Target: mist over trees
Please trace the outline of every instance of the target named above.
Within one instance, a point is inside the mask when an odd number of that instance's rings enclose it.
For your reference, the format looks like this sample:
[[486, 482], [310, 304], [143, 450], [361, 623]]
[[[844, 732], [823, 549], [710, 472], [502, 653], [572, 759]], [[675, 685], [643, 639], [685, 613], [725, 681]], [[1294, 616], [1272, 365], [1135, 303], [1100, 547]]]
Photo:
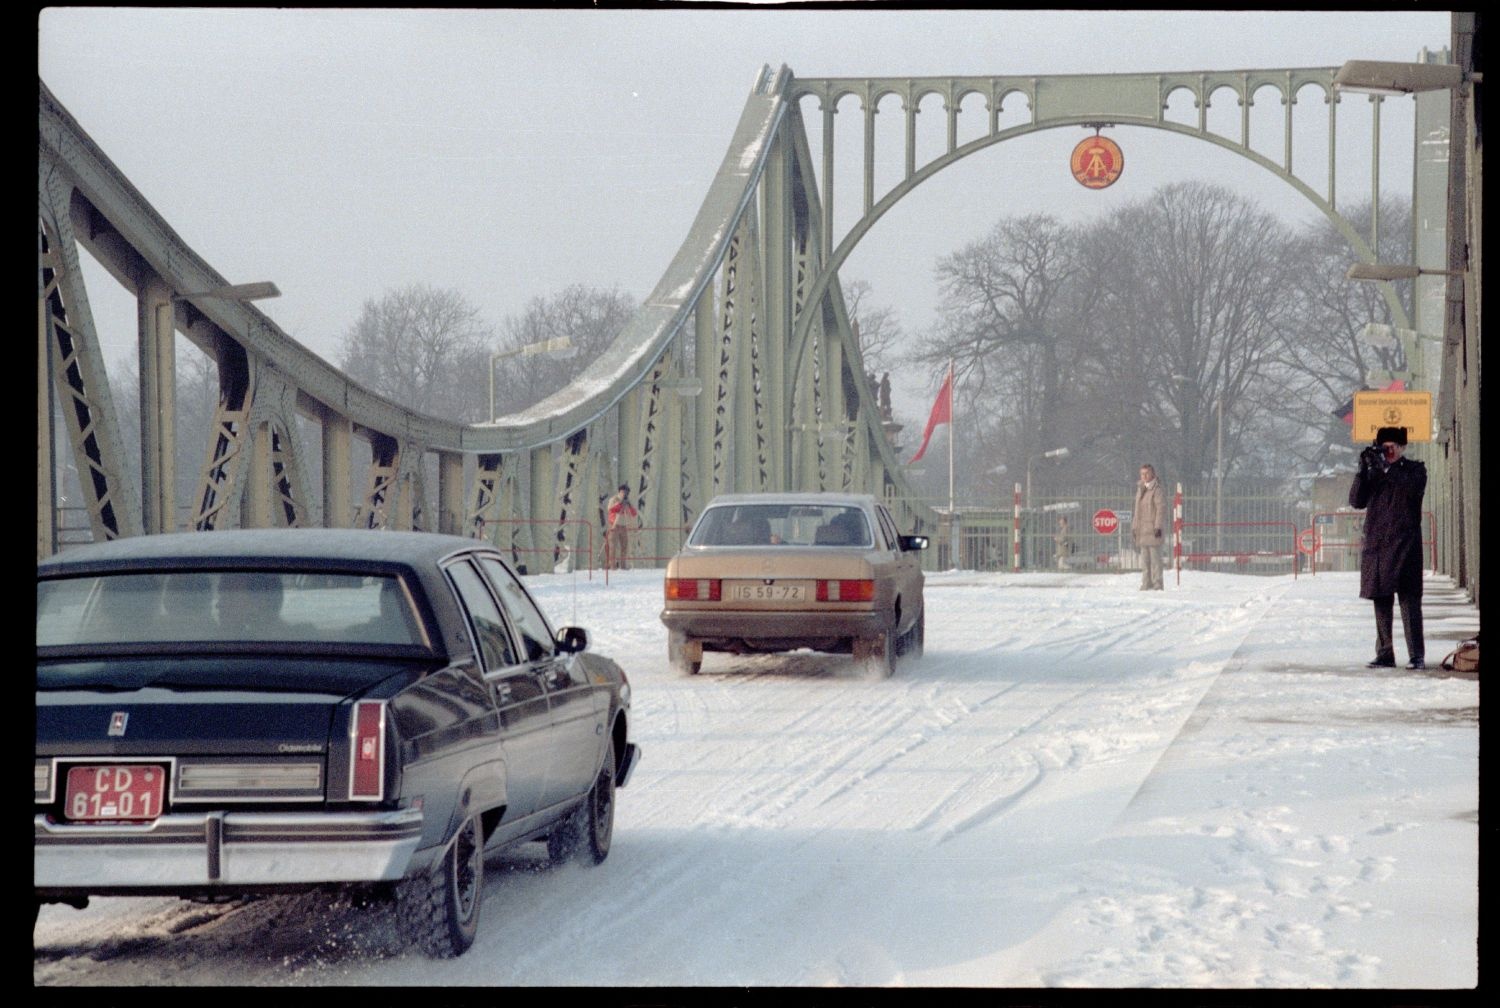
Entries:
[[[941, 293], [938, 322], [916, 341], [913, 357], [934, 374], [953, 361], [956, 373], [956, 469], [973, 475], [961, 489], [982, 498], [1023, 479], [1029, 465], [1053, 487], [1133, 483], [1138, 464], [1149, 461], [1170, 480], [1207, 487], [1222, 455], [1225, 478], [1273, 483], [1348, 460], [1348, 427], [1332, 413], [1358, 389], [1368, 369], [1404, 364], [1370, 349], [1358, 339], [1366, 322], [1390, 320], [1376, 285], [1351, 282], [1343, 274], [1354, 257], [1346, 239], [1324, 218], [1296, 227], [1220, 185], [1191, 181], [1166, 185], [1096, 221], [1067, 225], [1044, 213], [1003, 218], [979, 239], [938, 260], [934, 271]], [[1411, 229], [1406, 208], [1382, 207], [1382, 258], [1404, 262]], [[1369, 206], [1344, 212], [1368, 234]], [[1040, 460], [1044, 451], [1068, 447], [1067, 458]]]
[[[576, 283], [554, 294], [532, 298], [520, 315], [505, 317], [497, 332], [459, 292], [413, 283], [366, 302], [360, 316], [345, 335], [339, 365], [351, 378], [408, 408], [468, 423], [490, 420], [492, 354], [493, 358], [493, 405], [497, 416], [522, 410], [565, 386], [618, 335], [635, 311], [634, 301], [619, 292]], [[573, 346], [566, 356], [520, 353], [522, 348], [566, 336]]]
[[[1033, 467], [1039, 488], [1133, 484], [1138, 463], [1150, 461], [1170, 481], [1208, 488], [1222, 451], [1226, 481], [1265, 486], [1353, 461], [1347, 426], [1335, 413], [1375, 370], [1404, 371], [1400, 349], [1377, 349], [1359, 338], [1366, 323], [1392, 321], [1378, 285], [1344, 278], [1354, 255], [1345, 236], [1322, 216], [1291, 224], [1220, 185], [1173, 183], [1094, 221], [1067, 223], [1044, 213], [1005, 217], [933, 265], [941, 297], [937, 322], [923, 333], [909, 333], [868, 282], [847, 279], [841, 287], [867, 372], [918, 393], [921, 416], [893, 418], [904, 426], [897, 451], [904, 459], [916, 448], [938, 377], [955, 363], [955, 463], [960, 501], [994, 502]], [[523, 311], [492, 327], [459, 292], [414, 283], [369, 300], [345, 334], [338, 366], [361, 384], [408, 407], [467, 423], [489, 419], [491, 354], [496, 415], [521, 411], [571, 382], [625, 328], [638, 306], [622, 292], [578, 284], [530, 300]], [[180, 503], [193, 497], [217, 400], [217, 368], [210, 356], [178, 346], [176, 476]], [[139, 400], [135, 361], [126, 357], [110, 368], [128, 467], [138, 465]], [[1411, 208], [1399, 200], [1381, 205], [1380, 260], [1410, 260]], [[925, 462], [908, 473], [921, 494], [947, 498], [942, 427]], [[574, 344], [568, 358], [508, 352], [563, 336]], [[1341, 209], [1357, 232], [1370, 234], [1369, 203]], [[77, 499], [76, 475], [66, 473], [62, 491]], [[1068, 457], [1042, 460], [1042, 452], [1067, 446]], [[1409, 306], [1412, 286], [1404, 281], [1397, 294]]]
[[425, 284], [411, 284], [366, 302], [359, 316], [343, 337], [338, 365], [349, 377], [377, 393], [423, 413], [471, 423], [484, 419], [488, 408], [487, 385], [483, 380], [488, 363], [493, 331], [458, 291], [438, 289]]
[[509, 316], [503, 321], [495, 352], [503, 353], [566, 336], [573, 345], [568, 357], [515, 354], [498, 359], [495, 369], [496, 412], [500, 416], [527, 408], [568, 384], [618, 336], [637, 309], [633, 299], [615, 289], [605, 290], [582, 284], [573, 284], [554, 294], [532, 298], [519, 316]]
[[866, 372], [874, 375], [877, 381], [899, 365], [906, 337], [895, 310], [891, 305], [874, 305], [872, 284], [864, 280], [855, 280], [841, 284], [847, 314], [859, 345], [861, 356]]

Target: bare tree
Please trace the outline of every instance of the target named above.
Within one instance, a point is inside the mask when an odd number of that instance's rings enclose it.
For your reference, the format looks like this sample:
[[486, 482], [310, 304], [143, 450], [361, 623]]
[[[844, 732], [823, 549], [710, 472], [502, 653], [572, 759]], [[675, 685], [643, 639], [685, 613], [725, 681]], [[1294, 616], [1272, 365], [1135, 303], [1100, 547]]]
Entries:
[[1267, 418], [1266, 390], [1276, 379], [1277, 355], [1295, 318], [1288, 292], [1298, 272], [1295, 237], [1288, 225], [1225, 188], [1197, 181], [1163, 186], [1145, 200], [1123, 207], [1092, 232], [1079, 279], [1096, 291], [1084, 322], [1095, 346], [1082, 377], [1102, 408], [1099, 422], [1113, 432], [1111, 478], [1127, 478], [1145, 451], [1178, 478], [1191, 482], [1209, 476], [1219, 456], [1219, 417], [1222, 410], [1224, 470], [1245, 472], [1276, 466], [1276, 454], [1253, 451], [1254, 433]]
[[501, 415], [526, 408], [568, 384], [620, 334], [637, 309], [633, 300], [617, 290], [605, 290], [575, 283], [548, 297], [533, 297], [522, 314], [504, 319], [497, 353], [567, 336], [573, 345], [573, 354], [565, 359], [540, 355], [506, 357], [497, 362], [495, 378], [496, 412]]
[[865, 369], [878, 377], [895, 369], [898, 352], [906, 339], [897, 314], [892, 306], [876, 306], [871, 303], [872, 287], [868, 281], [854, 280], [841, 285], [848, 315], [856, 333]]
[[954, 450], [969, 471], [990, 474], [1002, 465], [1018, 476], [1031, 456], [1058, 445], [1041, 443], [1060, 436], [1056, 425], [1066, 408], [1065, 380], [1072, 367], [1074, 326], [1068, 316], [1065, 294], [1076, 269], [1076, 240], [1070, 229], [1048, 214], [1036, 214], [1001, 220], [985, 237], [938, 261], [935, 271], [942, 295], [939, 323], [923, 343], [917, 358], [935, 366], [955, 362], [957, 411], [968, 420]]
[[[1392, 321], [1378, 285], [1347, 280], [1345, 273], [1354, 256], [1347, 240], [1327, 219], [1320, 216], [1300, 230], [1297, 254], [1299, 264], [1287, 293], [1295, 308], [1284, 338], [1273, 354], [1280, 379], [1264, 404], [1267, 414], [1280, 418], [1289, 426], [1288, 437], [1279, 440], [1305, 471], [1318, 471], [1332, 464], [1353, 462], [1347, 422], [1337, 414], [1354, 393], [1366, 387], [1366, 376], [1373, 370], [1402, 371], [1407, 365], [1398, 346], [1380, 350], [1359, 338], [1366, 323]], [[1382, 202], [1381, 219], [1388, 224], [1382, 231], [1379, 261], [1398, 262], [1410, 259], [1410, 205], [1405, 201]], [[1368, 233], [1371, 215], [1369, 203], [1342, 211], [1359, 233]], [[1399, 299], [1410, 309], [1410, 282], [1397, 283]]]
[[484, 420], [488, 408], [486, 372], [491, 329], [458, 291], [437, 289], [425, 284], [412, 284], [366, 302], [358, 319], [344, 335], [339, 365], [353, 380], [416, 411], [462, 421]]

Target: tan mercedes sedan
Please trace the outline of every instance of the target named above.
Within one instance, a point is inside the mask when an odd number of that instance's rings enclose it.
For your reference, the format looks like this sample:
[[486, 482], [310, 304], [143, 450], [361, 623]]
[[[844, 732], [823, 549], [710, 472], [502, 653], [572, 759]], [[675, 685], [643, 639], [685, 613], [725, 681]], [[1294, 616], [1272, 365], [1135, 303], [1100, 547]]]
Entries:
[[835, 493], [760, 493], [716, 496], [698, 518], [682, 550], [668, 562], [664, 587], [665, 605], [661, 618], [668, 630], [669, 659], [674, 669], [685, 676], [700, 672], [704, 651], [744, 654], [784, 652], [804, 648], [822, 652], [852, 654], [873, 677], [890, 677], [901, 655], [920, 656], [924, 646], [924, 579], [918, 551], [928, 547], [927, 536], [901, 534], [886, 506], [871, 495]]

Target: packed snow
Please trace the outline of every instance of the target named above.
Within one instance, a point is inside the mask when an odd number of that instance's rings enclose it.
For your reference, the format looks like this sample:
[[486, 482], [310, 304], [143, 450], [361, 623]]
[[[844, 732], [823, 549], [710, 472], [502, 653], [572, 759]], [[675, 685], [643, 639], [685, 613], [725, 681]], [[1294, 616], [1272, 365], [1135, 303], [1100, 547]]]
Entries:
[[461, 959], [435, 961], [397, 944], [388, 908], [321, 893], [204, 904], [168, 898], [97, 898], [86, 910], [43, 906], [34, 931], [34, 983], [42, 985], [249, 985], [811, 987], [1473, 988], [1478, 982], [1478, 679], [1434, 667], [1463, 638], [1478, 633], [1478, 611], [1443, 577], [1426, 581], [1427, 671], [1364, 668], [1373, 651], [1373, 616], [1352, 572], [1270, 576], [1184, 572], [1161, 592], [1139, 592], [1135, 573], [940, 573], [928, 575], [926, 653], [883, 681], [864, 678], [848, 657], [809, 653], [741, 658], [710, 653], [699, 676], [681, 679], [667, 668], [659, 570], [536, 576], [528, 581], [557, 622], [587, 625], [595, 648], [621, 662], [634, 688], [633, 731], [644, 757], [618, 802], [614, 848], [604, 865], [549, 868], [541, 844], [489, 857], [478, 941]]

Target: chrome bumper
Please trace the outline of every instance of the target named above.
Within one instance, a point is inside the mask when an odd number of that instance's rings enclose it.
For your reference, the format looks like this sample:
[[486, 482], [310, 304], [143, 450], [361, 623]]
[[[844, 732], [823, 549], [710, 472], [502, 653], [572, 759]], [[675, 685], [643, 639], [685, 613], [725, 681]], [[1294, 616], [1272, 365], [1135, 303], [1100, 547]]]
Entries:
[[149, 824], [61, 824], [42, 814], [34, 818], [34, 887], [102, 893], [114, 888], [378, 881], [399, 879], [404, 875], [422, 836], [422, 809], [404, 809], [393, 811], [321, 813], [236, 813], [168, 814]]
[[788, 611], [762, 610], [735, 611], [695, 609], [664, 610], [659, 619], [670, 630], [682, 631], [693, 639], [737, 639], [751, 641], [868, 637], [885, 630], [885, 616], [878, 612], [869, 610]]

